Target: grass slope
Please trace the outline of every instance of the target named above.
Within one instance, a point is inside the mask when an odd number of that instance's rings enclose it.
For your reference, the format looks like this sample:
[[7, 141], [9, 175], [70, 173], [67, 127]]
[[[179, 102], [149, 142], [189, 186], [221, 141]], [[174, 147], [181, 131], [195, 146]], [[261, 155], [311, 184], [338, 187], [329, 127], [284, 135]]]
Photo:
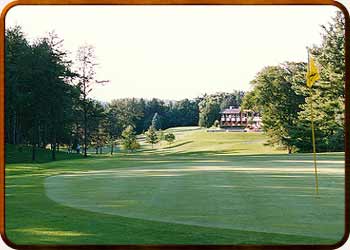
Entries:
[[29, 163], [30, 153], [26, 151], [19, 154], [15, 148], [7, 147], [6, 182], [6, 235], [13, 242], [19, 244], [331, 244], [340, 240], [343, 234], [344, 212], [344, 155], [340, 153], [322, 154], [318, 155], [320, 171], [320, 199], [314, 196], [312, 158], [310, 154], [287, 155], [282, 152], [263, 145], [266, 138], [262, 133], [209, 133], [197, 128], [178, 128], [172, 129], [178, 139], [172, 145], [162, 142], [153, 149], [148, 145], [143, 145], [141, 151], [129, 154], [120, 152], [112, 156], [106, 155], [94, 156], [84, 159], [77, 155], [58, 154], [58, 162], [46, 162], [47, 153], [41, 152], [39, 156], [42, 160], [38, 163]]

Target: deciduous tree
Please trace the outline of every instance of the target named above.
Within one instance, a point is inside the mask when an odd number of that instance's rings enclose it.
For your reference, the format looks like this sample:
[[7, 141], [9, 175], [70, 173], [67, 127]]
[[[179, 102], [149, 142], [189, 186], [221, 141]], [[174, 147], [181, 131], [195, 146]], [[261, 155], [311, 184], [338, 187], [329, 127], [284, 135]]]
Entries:
[[98, 84], [103, 84], [109, 81], [100, 81], [96, 80], [96, 66], [97, 66], [95, 54], [94, 47], [90, 45], [84, 45], [79, 48], [77, 54], [77, 67], [78, 81], [77, 85], [81, 92], [81, 102], [83, 114], [83, 128], [84, 132], [83, 136], [84, 144], [84, 157], [87, 157], [88, 136], [87, 133], [88, 121], [87, 117], [88, 111], [88, 106], [87, 101], [89, 93], [92, 91], [93, 85]]

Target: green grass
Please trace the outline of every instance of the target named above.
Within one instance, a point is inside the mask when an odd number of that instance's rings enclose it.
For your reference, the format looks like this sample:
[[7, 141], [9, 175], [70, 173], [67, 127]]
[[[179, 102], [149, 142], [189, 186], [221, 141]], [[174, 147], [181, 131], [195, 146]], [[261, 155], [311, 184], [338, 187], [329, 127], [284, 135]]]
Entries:
[[318, 154], [320, 196], [315, 196], [312, 154], [297, 154], [289, 155], [265, 145], [266, 137], [260, 133], [219, 132], [209, 133], [201, 129], [188, 127], [172, 129], [178, 139], [171, 145], [164, 142], [152, 148], [142, 142], [142, 148], [139, 152], [127, 153], [120, 151], [112, 156], [108, 155], [92, 155], [87, 160], [78, 155], [58, 154], [58, 161], [47, 162], [47, 152], [39, 152], [39, 163], [29, 163], [30, 151], [19, 152], [13, 147], [7, 146], [6, 183], [6, 235], [13, 242], [19, 244], [333, 244], [341, 240], [343, 235], [344, 213], [344, 153]]

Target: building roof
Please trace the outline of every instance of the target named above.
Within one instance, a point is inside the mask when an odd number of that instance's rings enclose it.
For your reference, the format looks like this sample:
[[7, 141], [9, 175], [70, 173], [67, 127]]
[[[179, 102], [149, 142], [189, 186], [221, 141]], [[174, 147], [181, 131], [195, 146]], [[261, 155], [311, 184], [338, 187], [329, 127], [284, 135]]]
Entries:
[[229, 109], [225, 109], [219, 113], [223, 114], [236, 114], [240, 113], [240, 109], [238, 108], [230, 108]]
[[[229, 108], [225, 109], [219, 113], [222, 114], [239, 114], [241, 111], [241, 108], [240, 107], [236, 108], [235, 108], [231, 106]], [[242, 110], [244, 112], [249, 112], [252, 110]]]

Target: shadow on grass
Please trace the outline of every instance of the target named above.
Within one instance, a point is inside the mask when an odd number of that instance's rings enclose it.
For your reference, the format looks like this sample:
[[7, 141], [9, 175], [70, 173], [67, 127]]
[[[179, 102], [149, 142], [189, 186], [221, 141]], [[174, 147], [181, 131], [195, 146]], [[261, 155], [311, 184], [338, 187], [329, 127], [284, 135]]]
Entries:
[[[36, 151], [36, 160], [32, 162], [32, 149], [27, 146], [23, 146], [7, 144], [5, 146], [5, 163], [7, 164], [11, 164], [16, 163], [14, 164], [23, 163], [43, 163], [52, 162], [52, 153], [50, 150], [37, 148]], [[81, 159], [84, 157], [80, 154], [76, 154], [76, 153], [69, 154], [66, 152], [62, 152], [58, 151], [60, 152], [56, 152], [56, 161], [64, 160]]]
[[181, 132], [185, 132], [194, 131], [203, 130], [202, 128], [198, 127], [192, 127], [194, 128], [190, 128], [182, 129], [184, 128], [179, 128], [175, 129], [177, 128], [172, 128], [167, 131], [173, 132], [177, 132], [177, 133]]
[[[295, 161], [299, 159], [306, 160], [312, 160], [312, 153], [303, 153], [289, 154], [285, 153], [271, 154], [265, 154], [261, 153], [255, 154], [243, 154], [244, 149], [227, 150], [223, 151], [216, 150], [198, 151], [179, 151], [175, 152], [171, 150], [171, 148], [178, 147], [193, 142], [191, 141], [187, 141], [185, 142], [168, 147], [162, 150], [150, 149], [141, 150], [137, 152], [129, 153], [120, 151], [112, 155], [108, 154], [91, 154], [88, 156], [89, 162], [96, 164], [101, 161], [101, 164], [111, 162], [117, 160], [123, 165], [128, 162], [140, 164], [142, 162], [146, 164], [177, 163], [189, 163], [199, 161], [222, 162], [226, 161], [231, 162], [258, 161], [271, 161], [282, 160]], [[37, 149], [37, 160], [33, 162], [31, 159], [31, 147], [24, 147], [20, 150], [18, 146], [6, 144], [6, 164], [31, 163], [44, 163], [53, 162], [51, 156], [51, 150]], [[68, 154], [65, 152], [56, 152], [56, 161], [81, 159], [85, 158], [80, 154]], [[342, 160], [344, 153], [324, 153], [316, 155], [318, 160], [326, 159], [328, 160]], [[289, 161], [288, 165], [293, 165], [293, 163]]]
[[187, 141], [177, 144], [171, 145], [163, 148], [166, 149], [170, 149], [182, 146], [188, 144], [193, 143], [193, 140], [189, 141]]

